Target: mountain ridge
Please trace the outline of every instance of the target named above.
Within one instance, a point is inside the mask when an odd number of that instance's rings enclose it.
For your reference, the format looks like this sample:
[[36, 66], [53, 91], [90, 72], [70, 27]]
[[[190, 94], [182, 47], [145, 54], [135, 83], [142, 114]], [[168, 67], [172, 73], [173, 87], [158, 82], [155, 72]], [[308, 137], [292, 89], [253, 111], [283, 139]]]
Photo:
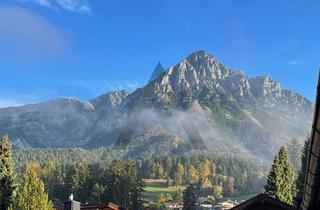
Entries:
[[[182, 145], [188, 143], [188, 138], [183, 130], [180, 122], [175, 119], [192, 119], [203, 138], [209, 149], [229, 147], [233, 152], [238, 148], [243, 148], [249, 153], [263, 157], [270, 157], [276, 151], [279, 146], [288, 142], [290, 138], [295, 137], [300, 139], [305, 137], [311, 124], [311, 119], [314, 105], [307, 99], [299, 94], [282, 88], [280, 83], [267, 76], [248, 77], [244, 72], [226, 67], [210, 54], [202, 50], [192, 53], [177, 64], [170, 67], [144, 86], [131, 93], [123, 90], [105, 93], [89, 101], [83, 101], [73, 98], [61, 98], [36, 104], [13, 108], [0, 108], [0, 132], [12, 135], [13, 142], [16, 147], [79, 147], [92, 148], [100, 146], [108, 146], [115, 143], [123, 130], [127, 128], [130, 117], [139, 115], [134, 121], [137, 125], [135, 133], [130, 137], [134, 143], [136, 139], [146, 138], [145, 132], [151, 129], [159, 129], [164, 133], [163, 140], [171, 142], [170, 138]], [[162, 141], [158, 134], [158, 143]], [[204, 114], [197, 112], [200, 108]]]

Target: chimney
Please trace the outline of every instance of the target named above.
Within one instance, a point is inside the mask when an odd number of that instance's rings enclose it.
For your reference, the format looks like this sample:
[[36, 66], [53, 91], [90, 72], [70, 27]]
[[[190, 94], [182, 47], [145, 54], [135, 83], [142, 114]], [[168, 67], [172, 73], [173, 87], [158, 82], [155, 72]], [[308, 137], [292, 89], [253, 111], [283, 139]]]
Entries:
[[68, 202], [64, 202], [63, 206], [63, 210], [80, 210], [80, 207], [81, 203], [73, 200], [73, 194], [71, 194], [69, 198], [69, 201]]

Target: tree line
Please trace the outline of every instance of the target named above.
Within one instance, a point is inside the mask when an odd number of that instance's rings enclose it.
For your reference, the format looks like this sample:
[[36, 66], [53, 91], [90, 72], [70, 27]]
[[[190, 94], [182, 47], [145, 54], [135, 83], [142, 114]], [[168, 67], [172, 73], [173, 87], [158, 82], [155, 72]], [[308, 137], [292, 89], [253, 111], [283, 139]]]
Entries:
[[[187, 186], [186, 190], [173, 197], [162, 196], [161, 201], [168, 199], [193, 203], [187, 200], [191, 197], [206, 197], [216, 201], [228, 197], [262, 192], [264, 184], [265, 193], [288, 203], [292, 204], [296, 195], [301, 195], [304, 178], [303, 167], [305, 167], [307, 147], [307, 140], [302, 155], [302, 161], [296, 158], [301, 154], [300, 147], [296, 142], [281, 148], [275, 157], [268, 176], [266, 166], [258, 160], [205, 153], [193, 153], [184, 155], [152, 156], [141, 158], [124, 158], [124, 151], [115, 151], [108, 148], [97, 149], [92, 152], [80, 149], [42, 149], [26, 151], [15, 150], [14, 162], [12, 156], [12, 151], [8, 136], [4, 136], [1, 140], [0, 155], [0, 178], [1, 186], [7, 186], [0, 189], [0, 209], [37, 209], [36, 205], [42, 205], [47, 206], [39, 209], [52, 209], [53, 204], [61, 204], [72, 192], [76, 199], [83, 203], [100, 203], [113, 202], [124, 208], [135, 209], [141, 209], [143, 204], [143, 194], [145, 185], [142, 179], [167, 179], [167, 186]], [[35, 191], [42, 195], [30, 200], [25, 197]], [[110, 154], [117, 155], [117, 159], [112, 158]], [[80, 153], [85, 155], [79, 155], [71, 156], [75, 153]], [[31, 154], [36, 151], [36, 156]]]
[[143, 178], [167, 179], [168, 186], [174, 185], [176, 186], [200, 183], [205, 188], [207, 193], [203, 193], [203, 197], [209, 195], [216, 199], [220, 199], [224, 197], [231, 197], [243, 194], [259, 193], [264, 185], [266, 176], [266, 169], [261, 162], [252, 160], [229, 157], [221, 157], [208, 154], [203, 155], [197, 154], [192, 155], [177, 156], [155, 157], [142, 160], [138, 160], [138, 165]]
[[81, 163], [70, 165], [59, 164], [56, 162], [49, 162], [45, 165], [41, 165], [36, 162], [29, 162], [18, 168], [14, 171], [11, 144], [8, 136], [1, 137], [0, 148], [0, 209], [9, 210], [53, 210], [53, 204], [60, 204], [69, 197], [70, 193], [73, 193], [76, 199], [84, 203], [90, 202], [95, 203], [100, 203], [113, 202], [125, 209], [141, 209], [143, 204], [143, 199], [144, 183], [141, 177], [134, 161], [113, 160], [102, 165]]
[[[143, 192], [144, 184], [142, 179], [167, 179], [167, 186], [177, 186], [186, 185], [190, 183], [201, 185], [201, 196], [210, 196], [210, 198], [216, 200], [241, 194], [257, 193], [260, 192], [265, 181], [266, 171], [262, 164], [258, 161], [238, 158], [226, 157], [220, 157], [208, 154], [203, 155], [195, 154], [180, 156], [150, 157], [140, 159], [114, 160], [104, 160], [92, 162], [88, 161], [84, 161], [72, 163], [61, 163], [53, 159], [47, 162], [40, 164], [34, 161], [34, 165], [38, 165], [39, 174], [43, 181], [47, 190], [49, 197], [54, 203], [62, 203], [72, 192], [76, 199], [83, 203], [98, 203], [113, 202], [125, 208], [130, 207], [137, 205], [141, 207], [143, 203]], [[180, 202], [182, 196], [177, 195], [172, 199]], [[122, 192], [128, 192], [126, 195]], [[164, 201], [168, 200], [160, 198]]]

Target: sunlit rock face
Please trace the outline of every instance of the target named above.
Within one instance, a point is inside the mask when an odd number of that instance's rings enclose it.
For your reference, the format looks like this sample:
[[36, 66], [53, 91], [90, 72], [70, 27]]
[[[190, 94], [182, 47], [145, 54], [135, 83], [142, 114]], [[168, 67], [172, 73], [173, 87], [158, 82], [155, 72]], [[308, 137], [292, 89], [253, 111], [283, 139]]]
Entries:
[[[313, 104], [305, 98], [298, 94], [282, 88], [280, 84], [267, 76], [251, 77], [246, 76], [244, 72], [226, 67], [211, 55], [201, 50], [193, 53], [178, 63], [164, 71], [159, 67], [153, 73], [152, 78], [147, 85], [131, 93], [124, 91], [117, 91], [104, 94], [87, 102], [81, 101], [74, 98], [62, 98], [38, 104], [12, 108], [6, 108], [0, 109], [0, 133], [9, 133], [16, 147], [83, 147], [88, 148], [111, 145], [116, 142], [123, 129], [127, 126], [127, 122], [134, 118], [137, 128], [136, 133], [132, 135], [133, 142], [148, 142], [145, 144], [151, 144], [146, 135], [138, 135], [151, 130], [157, 130], [157, 145], [161, 144], [161, 137], [159, 133], [163, 133], [163, 144], [170, 145], [175, 145], [174, 149], [177, 150], [177, 144], [172, 144], [178, 140], [180, 146], [188, 144], [188, 139], [181, 125], [181, 120], [188, 119], [192, 120], [203, 138], [209, 150], [222, 150], [232, 153], [236, 153], [240, 150], [247, 154], [266, 158], [270, 158], [277, 149], [294, 137], [302, 140], [308, 134], [311, 124], [313, 109]], [[171, 147], [160, 147], [169, 149]], [[144, 147], [144, 152], [148, 148]]]

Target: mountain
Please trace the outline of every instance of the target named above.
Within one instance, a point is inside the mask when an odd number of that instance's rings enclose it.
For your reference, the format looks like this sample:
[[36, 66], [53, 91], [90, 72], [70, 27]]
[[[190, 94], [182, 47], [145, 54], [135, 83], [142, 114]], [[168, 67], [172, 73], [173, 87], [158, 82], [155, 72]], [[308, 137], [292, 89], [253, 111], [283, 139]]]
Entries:
[[[277, 150], [280, 145], [284, 144], [293, 137], [300, 138], [304, 138], [310, 129], [313, 110], [313, 104], [305, 98], [296, 93], [283, 89], [279, 83], [266, 76], [249, 78], [242, 72], [233, 70], [226, 67], [220, 63], [211, 55], [203, 51], [196, 51], [176, 65], [171, 67], [162, 75], [142, 88], [137, 90], [128, 96], [121, 105], [124, 110], [138, 110], [152, 108], [159, 110], [188, 110], [196, 100], [212, 119], [214, 126], [208, 130], [214, 130], [218, 137], [222, 139], [226, 136], [236, 139], [235, 143], [240, 143], [240, 145], [245, 147], [251, 153], [269, 156]], [[210, 132], [207, 130], [203, 130], [203, 136]], [[226, 140], [222, 144], [227, 144]]]
[[209, 150], [215, 151], [257, 156], [266, 159], [270, 159], [276, 150], [292, 138], [302, 139], [306, 137], [310, 128], [314, 105], [304, 97], [291, 91], [283, 89], [281, 85], [267, 76], [249, 77], [242, 72], [228, 68], [212, 56], [204, 51], [196, 51], [174, 66], [169, 67], [166, 71], [159, 74], [145, 86], [129, 94], [125, 91], [111, 92], [86, 102], [71, 98], [62, 98], [42, 103], [14, 108], [6, 108], [0, 109], [0, 133], [9, 133], [16, 147], [78, 147], [91, 148], [116, 144], [128, 146], [135, 155], [143, 150], [153, 149], [171, 150], [175, 152], [185, 152], [195, 149], [194, 138], [204, 143]]
[[149, 82], [153, 81], [155, 79], [164, 72], [165, 72], [165, 70], [160, 62], [159, 61], [155, 68], [149, 80]]
[[[105, 128], [109, 127], [113, 130], [112, 123], [104, 119], [108, 115], [114, 117], [116, 116], [113, 111], [117, 105], [121, 104], [122, 100], [129, 94], [125, 91], [109, 92], [88, 102], [81, 101], [75, 98], [60, 98], [37, 104], [28, 105], [17, 107], [4, 108], [0, 109], [0, 133], [9, 133], [14, 146], [19, 148], [40, 147], [77, 147], [86, 145], [89, 140], [94, 136], [99, 140], [101, 133], [106, 133]], [[104, 120], [103, 129], [97, 129], [97, 127]]]

